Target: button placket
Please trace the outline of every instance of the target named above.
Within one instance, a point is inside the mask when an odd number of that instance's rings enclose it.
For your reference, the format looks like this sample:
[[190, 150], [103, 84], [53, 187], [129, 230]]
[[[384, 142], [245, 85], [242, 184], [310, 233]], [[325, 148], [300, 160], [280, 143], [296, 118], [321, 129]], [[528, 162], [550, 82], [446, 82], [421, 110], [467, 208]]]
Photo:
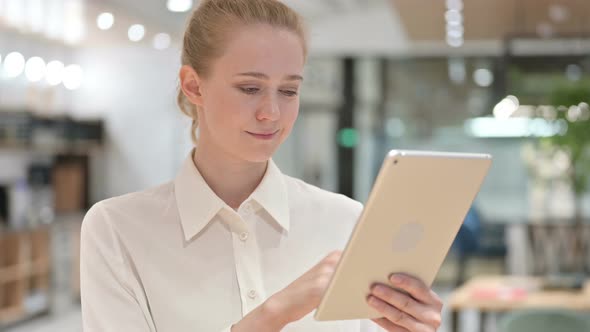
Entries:
[[242, 313], [245, 315], [259, 305], [261, 301], [265, 298], [264, 286], [262, 280], [261, 268], [256, 235], [253, 231], [252, 216], [255, 212], [252, 204], [246, 203], [237, 211], [232, 211], [232, 227], [230, 227], [232, 234], [234, 250], [235, 264], [242, 305]]
[[251, 299], [255, 299], [257, 297], [257, 293], [256, 290], [252, 289], [248, 292], [248, 297]]
[[249, 233], [246, 231], [243, 232], [239, 234], [239, 239], [243, 242], [247, 241], [248, 237], [249, 237]]

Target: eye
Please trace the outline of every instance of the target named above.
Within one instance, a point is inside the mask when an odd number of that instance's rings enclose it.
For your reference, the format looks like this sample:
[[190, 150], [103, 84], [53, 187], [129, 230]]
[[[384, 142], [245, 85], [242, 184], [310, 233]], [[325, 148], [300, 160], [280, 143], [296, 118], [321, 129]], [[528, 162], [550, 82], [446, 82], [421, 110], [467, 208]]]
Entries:
[[242, 92], [246, 94], [253, 95], [259, 92], [260, 90], [259, 88], [253, 87], [239, 87], [239, 88]]
[[295, 90], [280, 90], [280, 92], [284, 95], [289, 97], [293, 97], [298, 95], [298, 92]]

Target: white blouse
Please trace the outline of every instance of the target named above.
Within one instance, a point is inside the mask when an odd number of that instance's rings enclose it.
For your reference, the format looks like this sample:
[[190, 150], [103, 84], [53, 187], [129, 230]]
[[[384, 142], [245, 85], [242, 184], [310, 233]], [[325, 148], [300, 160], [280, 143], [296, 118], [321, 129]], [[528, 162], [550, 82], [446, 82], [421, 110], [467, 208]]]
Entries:
[[[137, 332], [157, 331], [161, 332], [230, 331], [231, 326], [273, 294], [281, 290], [317, 263], [331, 251], [343, 248], [362, 209], [362, 204], [342, 195], [329, 192], [282, 174], [271, 159], [261, 183], [236, 212], [223, 202], [208, 186], [194, 165], [191, 152], [174, 181], [145, 191], [133, 193], [99, 202], [90, 209], [83, 221], [81, 248], [81, 286], [83, 325], [86, 332]], [[377, 330], [377, 326], [370, 321], [316, 322], [311, 313], [301, 320], [287, 325], [283, 331], [352, 332]]]

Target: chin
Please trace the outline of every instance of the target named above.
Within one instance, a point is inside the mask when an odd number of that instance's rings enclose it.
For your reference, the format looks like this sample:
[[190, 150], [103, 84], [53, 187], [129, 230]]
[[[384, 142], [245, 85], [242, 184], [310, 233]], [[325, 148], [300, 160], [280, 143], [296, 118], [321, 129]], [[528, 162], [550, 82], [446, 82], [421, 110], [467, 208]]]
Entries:
[[267, 148], [252, 148], [248, 149], [244, 149], [238, 152], [242, 159], [255, 163], [260, 163], [268, 161], [273, 155], [276, 150], [276, 148], [271, 149]]

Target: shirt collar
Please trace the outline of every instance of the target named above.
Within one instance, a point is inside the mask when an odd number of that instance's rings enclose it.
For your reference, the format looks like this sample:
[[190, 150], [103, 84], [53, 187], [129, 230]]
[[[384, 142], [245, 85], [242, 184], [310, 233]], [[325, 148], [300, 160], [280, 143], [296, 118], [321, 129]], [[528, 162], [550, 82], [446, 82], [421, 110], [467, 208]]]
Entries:
[[261, 182], [256, 189], [251, 195], [250, 198], [254, 200], [264, 208], [269, 214], [285, 231], [289, 231], [290, 220], [287, 187], [282, 173], [271, 158], [268, 163], [266, 172]]
[[[185, 238], [187, 241], [199, 234], [222, 209], [232, 209], [216, 195], [206, 182], [194, 164], [193, 159], [193, 150], [185, 160], [174, 181], [175, 196]], [[261, 183], [246, 201], [255, 200], [284, 230], [289, 231], [289, 207], [286, 187], [283, 175], [272, 159], [268, 163], [267, 169]]]

